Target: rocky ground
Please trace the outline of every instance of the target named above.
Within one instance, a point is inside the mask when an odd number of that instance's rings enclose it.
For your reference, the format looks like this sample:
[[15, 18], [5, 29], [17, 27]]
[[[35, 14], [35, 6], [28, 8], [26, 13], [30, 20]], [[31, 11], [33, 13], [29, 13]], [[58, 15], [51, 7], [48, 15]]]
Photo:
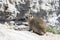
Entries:
[[[60, 35], [47, 32], [45, 35], [41, 36], [38, 35], [34, 33], [27, 31], [28, 30], [23, 31], [13, 30], [15, 29], [9, 27], [13, 27], [5, 24], [0, 24], [0, 40], [60, 40]], [[19, 27], [22, 27], [25, 28], [23, 27], [28, 28], [26, 26], [22, 25]]]
[[[58, 2], [60, 1], [56, 0], [56, 1], [55, 0], [50, 2], [50, 1], [45, 1], [43, 0], [41, 1], [41, 0], [33, 0], [33, 1], [32, 0], [29, 0], [27, 1], [27, 0], [24, 0], [24, 1], [18, 0], [16, 1], [16, 0], [5, 0], [0, 2], [0, 21], [3, 20], [5, 23], [2, 23], [0, 22], [0, 40], [60, 40], [60, 35], [47, 32], [45, 35], [42, 36], [40, 36], [34, 33], [28, 31], [29, 29], [28, 25], [26, 25], [27, 23], [25, 22], [26, 24], [24, 24], [24, 22], [23, 23], [19, 23], [18, 25], [15, 25], [14, 22], [11, 22], [8, 24], [7, 22], [5, 22], [6, 20], [12, 20], [12, 19], [20, 19], [24, 17], [25, 13], [28, 13], [31, 12], [32, 15], [35, 17], [36, 16], [37, 17], [38, 16], [39, 17], [45, 18], [48, 23], [54, 26], [56, 25], [56, 27], [60, 27], [60, 11], [58, 12], [58, 10], [60, 10], [60, 9], [58, 9], [60, 6]], [[49, 15], [47, 16], [47, 13], [49, 13]], [[51, 2], [53, 5], [51, 5]], [[52, 13], [49, 13], [51, 11]], [[54, 2], [56, 2], [55, 4]], [[55, 11], [57, 11], [56, 13]], [[21, 24], [23, 24], [22, 26]], [[21, 31], [22, 29], [23, 31]], [[57, 8], [55, 9], [55, 8]], [[40, 13], [42, 13], [40, 14]], [[9, 24], [11, 24], [9, 25]], [[18, 26], [18, 25], [20, 25]], [[29, 2], [30, 1], [30, 2]], [[53, 3], [52, 2], [53, 2]], [[50, 4], [49, 3], [50, 3]], [[57, 9], [57, 10], [56, 9]], [[47, 16], [47, 17], [46, 16]], [[46, 17], [46, 18], [45, 17]], [[5, 20], [5, 21], [4, 21]], [[17, 23], [18, 23], [18, 22]], [[13, 24], [14, 24], [14, 25]], [[25, 31], [24, 31], [25, 30]]]

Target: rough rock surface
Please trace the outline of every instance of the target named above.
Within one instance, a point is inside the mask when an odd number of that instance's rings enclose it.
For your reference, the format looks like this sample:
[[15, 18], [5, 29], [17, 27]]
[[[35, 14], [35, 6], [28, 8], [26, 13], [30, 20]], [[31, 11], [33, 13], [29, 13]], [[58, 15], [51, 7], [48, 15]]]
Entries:
[[[25, 13], [30, 11], [33, 16], [36, 17], [41, 17], [45, 19], [47, 23], [48, 21], [50, 25], [56, 26], [60, 27], [60, 10], [59, 12], [60, 8], [59, 6], [60, 6], [58, 2], [60, 1], [60, 0], [52, 0], [50, 1], [46, 0], [48, 1], [44, 0], [32, 0], [34, 1], [30, 0], [29, 0], [29, 1], [25, 0], [21, 1], [22, 0], [1, 0], [3, 1], [0, 0], [0, 20], [2, 19], [3, 22], [5, 19], [9, 19], [7, 20], [12, 19], [18, 18], [16, 19], [23, 18]], [[60, 40], [60, 35], [57, 34], [57, 35], [50, 33], [47, 32], [44, 36], [40, 36], [34, 33], [27, 31], [25, 30], [27, 30], [29, 29], [25, 29], [25, 28], [29, 27], [27, 26], [21, 25], [17, 27], [12, 24], [13, 25], [9, 25], [6, 23], [4, 24], [0, 24], [0, 40]], [[24, 29], [25, 31], [19, 31], [13, 29], [15, 28], [20, 30], [24, 27]], [[49, 14], [48, 16], [46, 15]], [[30, 5], [29, 2], [30, 1]], [[27, 4], [28, 4], [28, 5], [27, 6]], [[59, 8], [59, 9], [58, 10], [58, 8]], [[51, 11], [51, 12], [50, 13], [50, 11]], [[16, 18], [16, 16], [17, 16], [17, 17]], [[1, 22], [2, 21], [0, 21], [0, 22]], [[53, 22], [53, 23], [52, 24], [52, 22]], [[20, 28], [21, 28], [21, 29], [20, 29]]]
[[40, 36], [34, 33], [27, 31], [19, 31], [11, 29], [10, 29], [5, 25], [0, 24], [0, 40], [60, 40], [60, 35], [57, 34], [53, 34], [48, 32], [44, 35]]
[[[19, 19], [24, 17], [24, 14], [28, 12], [29, 14], [29, 12], [35, 17], [39, 17], [40, 19], [40, 17], [44, 18], [47, 22], [47, 24], [48, 22], [50, 26], [51, 25], [59, 27], [60, 25], [60, 10], [59, 12], [60, 8], [60, 4], [59, 0], [52, 0], [48, 1], [48, 0], [47, 1], [43, 0], [0, 0], [0, 20], [2, 20], [9, 19], [7, 20], [15, 19]], [[53, 23], [52, 24], [52, 22], [53, 22]]]
[[60, 40], [60, 35], [56, 35], [51, 33], [48, 33], [43, 36], [40, 36], [34, 33], [32, 33], [28, 31], [18, 31], [6, 29], [2, 28], [1, 30], [0, 28], [0, 40]]

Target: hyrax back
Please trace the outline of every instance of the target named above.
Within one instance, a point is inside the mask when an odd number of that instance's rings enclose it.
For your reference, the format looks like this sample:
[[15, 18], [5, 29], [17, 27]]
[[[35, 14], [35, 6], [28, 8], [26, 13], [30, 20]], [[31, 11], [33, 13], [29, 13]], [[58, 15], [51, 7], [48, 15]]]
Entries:
[[29, 23], [30, 29], [31, 29], [36, 33], [40, 35], [44, 35], [46, 32], [46, 23], [41, 19], [34, 19], [34, 18], [30, 20]]
[[30, 30], [32, 29], [33, 31], [34, 32], [40, 35], [44, 35], [46, 32], [46, 23], [42, 20], [44, 19], [40, 19], [32, 17], [30, 14], [26, 14], [28, 15], [25, 15], [25, 17], [29, 24]]

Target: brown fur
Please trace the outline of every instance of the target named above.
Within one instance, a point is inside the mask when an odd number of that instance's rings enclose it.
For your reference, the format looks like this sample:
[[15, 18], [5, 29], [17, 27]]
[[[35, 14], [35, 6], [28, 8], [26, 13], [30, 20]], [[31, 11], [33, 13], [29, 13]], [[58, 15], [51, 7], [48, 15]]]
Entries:
[[36, 33], [40, 35], [44, 35], [46, 32], [46, 23], [41, 19], [31, 19], [29, 22], [30, 29], [31, 29]]
[[26, 13], [25, 18], [28, 22], [30, 27], [30, 30], [34, 30], [32, 31], [40, 35], [44, 35], [46, 32], [46, 23], [42, 20], [44, 19], [34, 18], [31, 14], [27, 14]]

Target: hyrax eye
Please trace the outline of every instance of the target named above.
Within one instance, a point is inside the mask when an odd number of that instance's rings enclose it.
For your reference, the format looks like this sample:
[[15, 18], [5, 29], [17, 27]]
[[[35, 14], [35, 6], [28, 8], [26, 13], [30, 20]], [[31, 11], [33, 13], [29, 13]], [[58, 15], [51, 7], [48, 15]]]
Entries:
[[27, 19], [29, 18], [27, 17], [26, 17]]

